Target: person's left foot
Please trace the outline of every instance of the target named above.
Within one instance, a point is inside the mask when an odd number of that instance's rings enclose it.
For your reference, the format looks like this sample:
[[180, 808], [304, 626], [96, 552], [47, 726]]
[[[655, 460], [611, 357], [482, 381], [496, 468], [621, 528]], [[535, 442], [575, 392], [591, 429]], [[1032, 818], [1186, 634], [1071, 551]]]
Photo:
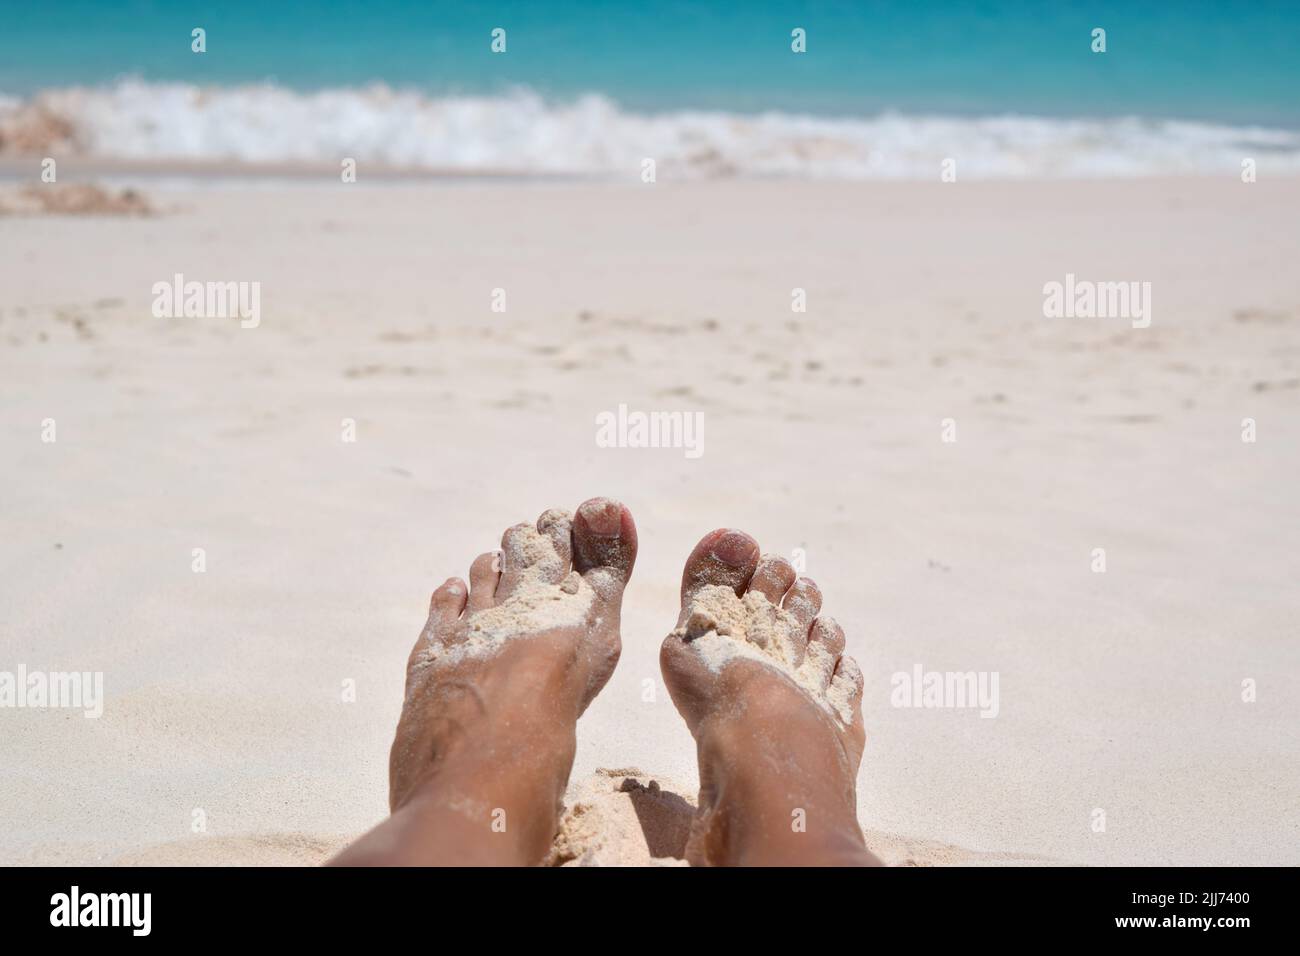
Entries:
[[545, 512], [534, 525], [520, 524], [504, 532], [501, 552], [482, 554], [469, 568], [470, 585], [452, 577], [434, 592], [427, 624], [409, 659], [405, 702], [390, 756], [390, 818], [335, 860], [341, 864], [416, 863], [539, 863], [550, 846], [574, 753], [576, 720], [610, 677], [620, 654], [620, 601], [636, 557], [636, 529], [628, 509], [614, 500], [597, 498], [583, 503], [573, 518], [558, 509]]

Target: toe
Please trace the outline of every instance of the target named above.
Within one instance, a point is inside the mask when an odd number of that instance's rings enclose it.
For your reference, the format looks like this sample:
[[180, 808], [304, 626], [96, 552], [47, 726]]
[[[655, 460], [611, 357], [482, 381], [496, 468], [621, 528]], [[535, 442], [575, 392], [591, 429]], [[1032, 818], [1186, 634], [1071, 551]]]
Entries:
[[497, 590], [498, 603], [509, 598], [525, 580], [534, 580], [552, 584], [559, 584], [569, 571], [568, 560], [561, 560], [548, 535], [538, 531], [535, 525], [525, 523], [511, 527], [504, 532], [502, 539], [501, 578]]
[[819, 617], [813, 623], [810, 630], [807, 648], [808, 659], [816, 664], [823, 688], [828, 686], [841, 659], [845, 645], [844, 631], [832, 617]]
[[784, 609], [792, 615], [805, 632], [810, 626], [822, 607], [822, 596], [818, 587], [810, 578], [800, 577], [794, 583], [785, 597], [782, 605]]
[[859, 666], [854, 658], [844, 654], [840, 659], [835, 671], [835, 678], [842, 678], [848, 681], [854, 688], [854, 696], [861, 697], [864, 687], [864, 676]]
[[567, 571], [572, 564], [572, 530], [573, 516], [565, 509], [548, 509], [538, 518], [536, 526], [538, 532], [548, 538], [560, 562]]
[[472, 564], [469, 570], [470, 588], [467, 605], [470, 613], [493, 606], [500, 576], [501, 552], [482, 553]]
[[454, 577], [448, 579], [434, 591], [431, 597], [429, 614], [425, 625], [408, 658], [407, 666], [408, 670], [407, 681], [409, 687], [416, 671], [429, 660], [435, 644], [445, 640], [450, 628], [465, 608], [468, 589], [464, 581]]
[[433, 592], [430, 603], [429, 624], [435, 627], [443, 626], [452, 623], [460, 616], [466, 605], [468, 589], [464, 581], [456, 576], [448, 579]]
[[851, 711], [854, 734], [860, 737], [862, 743], [865, 743], [865, 731], [862, 714], [864, 679], [861, 669], [855, 660], [847, 655], [842, 655], [837, 664], [831, 681], [828, 687], [828, 693], [844, 701]]
[[833, 661], [839, 660], [844, 651], [845, 643], [845, 638], [843, 630], [833, 618], [826, 616], [821, 616], [814, 621], [809, 634], [809, 646], [818, 641]]
[[629, 510], [618, 501], [608, 498], [593, 498], [579, 506], [572, 524], [573, 565], [603, 601], [619, 601], [633, 568], [637, 552], [637, 531]]
[[752, 577], [759, 560], [760, 550], [758, 543], [749, 535], [741, 531], [730, 529], [718, 529], [705, 536], [696, 546], [687, 560], [683, 574], [681, 590], [682, 603], [684, 610], [698, 591], [709, 585], [718, 585], [732, 588], [738, 596], [742, 594]]
[[782, 598], [796, 580], [796, 573], [791, 563], [779, 555], [765, 554], [760, 559], [748, 586], [749, 590], [761, 593], [772, 603], [779, 606]]

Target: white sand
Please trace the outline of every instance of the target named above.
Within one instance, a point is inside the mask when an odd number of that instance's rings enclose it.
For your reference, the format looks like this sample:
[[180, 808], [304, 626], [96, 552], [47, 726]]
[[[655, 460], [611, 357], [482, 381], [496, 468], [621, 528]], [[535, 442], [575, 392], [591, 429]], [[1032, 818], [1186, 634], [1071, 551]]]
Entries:
[[[686, 802], [696, 786], [693, 745], [658, 678], [657, 644], [674, 623], [681, 562], [703, 532], [736, 525], [781, 554], [800, 547], [866, 676], [867, 751], [859, 784], [861, 816], [875, 849], [894, 862], [1299, 863], [1297, 594], [1300, 452], [1300, 288], [1295, 277], [1300, 181], [1238, 182], [1231, 170], [1222, 181], [875, 185], [722, 183], [644, 187], [496, 184], [227, 188], [184, 194], [142, 188], [162, 217], [0, 217], [0, 508], [0, 668], [103, 670], [107, 701], [98, 721], [67, 711], [0, 710], [0, 862], [293, 862], [321, 859], [386, 813], [386, 755], [402, 699], [403, 665], [425, 619], [429, 592], [517, 523], [599, 493], [623, 499], [639, 521], [641, 550], [625, 606], [623, 661], [580, 725], [574, 796], [593, 793], [624, 826], [633, 796], [597, 767], [640, 768]], [[1154, 324], [1137, 331], [1122, 320], [1044, 319], [1041, 287], [1064, 276], [1153, 282]], [[179, 271], [191, 279], [261, 281], [261, 327], [242, 331], [235, 319], [153, 319], [150, 287]], [[596, 447], [595, 416], [618, 407], [706, 413], [704, 454]], [[999, 672], [1000, 713], [891, 707], [891, 674], [926, 670]], [[807, 289], [808, 314], [790, 313], [791, 288]], [[957, 443], [940, 442], [942, 419], [956, 419]], [[505, 315], [489, 311], [496, 287], [509, 293]], [[57, 419], [57, 443], [39, 440], [45, 418]], [[1258, 442], [1240, 441], [1245, 417], [1257, 420]], [[206, 549], [206, 573], [191, 571], [192, 548]], [[357, 442], [339, 440], [344, 418], [356, 419]], [[1096, 547], [1106, 548], [1106, 574], [1089, 569]], [[1241, 701], [1244, 679], [1257, 681], [1257, 701]]]

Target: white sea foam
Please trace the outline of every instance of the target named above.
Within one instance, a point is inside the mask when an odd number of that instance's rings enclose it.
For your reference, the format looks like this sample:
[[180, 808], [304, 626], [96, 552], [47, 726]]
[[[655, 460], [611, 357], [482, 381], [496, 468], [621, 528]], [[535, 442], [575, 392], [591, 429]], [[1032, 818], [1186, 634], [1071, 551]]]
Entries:
[[867, 118], [828, 118], [774, 112], [759, 114], [689, 111], [636, 114], [597, 93], [555, 102], [524, 89], [500, 96], [434, 96], [377, 85], [304, 93], [273, 85], [210, 87], [127, 80], [112, 86], [50, 89], [26, 99], [0, 95], [0, 152], [39, 151], [43, 144], [115, 160], [338, 164], [342, 156], [379, 166], [446, 172], [638, 177], [643, 158], [655, 158], [659, 177], [771, 176], [828, 179], [937, 179], [944, 158], [955, 159], [958, 179], [1105, 177], [1210, 173], [1235, 176], [1248, 156], [1264, 171], [1300, 172], [1300, 132], [1148, 119], [1066, 119], [1005, 116], [978, 118], [928, 117], [888, 114]]

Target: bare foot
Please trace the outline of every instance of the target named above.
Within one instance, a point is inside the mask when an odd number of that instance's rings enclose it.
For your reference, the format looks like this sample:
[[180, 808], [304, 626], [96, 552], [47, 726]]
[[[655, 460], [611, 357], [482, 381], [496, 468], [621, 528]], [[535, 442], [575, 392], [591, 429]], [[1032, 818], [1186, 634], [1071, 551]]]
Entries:
[[583, 503], [572, 520], [566, 511], [547, 510], [534, 525], [520, 524], [504, 532], [501, 552], [482, 554], [469, 568], [470, 585], [451, 577], [433, 593], [428, 621], [409, 659], [405, 701], [390, 756], [390, 817], [333, 861], [340, 864], [530, 864], [540, 862], [550, 847], [575, 750], [575, 722], [609, 678], [620, 655], [620, 601], [636, 557], [637, 537], [631, 514], [617, 501], [597, 498]]
[[784, 558], [761, 554], [757, 542], [744, 532], [722, 529], [705, 536], [688, 559], [682, 581], [682, 610], [677, 627], [661, 645], [661, 666], [671, 697], [696, 739], [701, 781], [699, 807], [686, 850], [693, 865], [872, 865], [880, 862], [866, 849], [856, 815], [855, 781], [866, 741], [861, 711], [862, 675], [853, 659], [844, 655], [844, 633], [832, 619], [818, 616], [823, 598], [813, 581], [798, 577]]

